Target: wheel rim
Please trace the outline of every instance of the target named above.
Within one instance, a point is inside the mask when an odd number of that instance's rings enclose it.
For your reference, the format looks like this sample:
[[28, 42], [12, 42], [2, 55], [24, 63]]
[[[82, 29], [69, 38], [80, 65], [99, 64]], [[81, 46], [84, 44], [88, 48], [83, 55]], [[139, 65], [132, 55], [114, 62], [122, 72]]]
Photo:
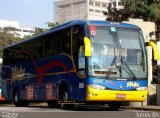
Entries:
[[18, 103], [18, 96], [17, 91], [14, 96], [14, 102], [17, 103]]
[[68, 93], [65, 91], [63, 94], [63, 101], [68, 101]]

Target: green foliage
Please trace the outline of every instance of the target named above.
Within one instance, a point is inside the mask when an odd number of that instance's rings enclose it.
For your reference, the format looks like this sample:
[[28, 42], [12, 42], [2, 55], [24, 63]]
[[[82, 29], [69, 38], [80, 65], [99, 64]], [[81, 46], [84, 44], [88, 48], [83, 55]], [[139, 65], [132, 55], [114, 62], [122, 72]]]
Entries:
[[6, 47], [6, 46], [11, 44], [17, 42], [19, 38], [16, 38], [14, 34], [15, 33], [13, 33], [15, 28], [11, 27], [4, 27], [4, 29], [2, 30], [0, 30], [0, 57], [2, 57], [2, 52], [4, 47]]
[[124, 7], [124, 9], [122, 9], [118, 10], [114, 8], [108, 7], [108, 12], [103, 13], [106, 14], [108, 16], [106, 20], [113, 21], [119, 21], [119, 22], [121, 21], [128, 20], [128, 18], [140, 18], [146, 21], [151, 21], [156, 23], [157, 27], [157, 33], [156, 35], [158, 40], [160, 37], [158, 37], [160, 33], [160, 9], [159, 11], [160, 5], [160, 1], [158, 0], [121, 0], [122, 4]]
[[[145, 20], [154, 21], [159, 20], [160, 18], [160, 10], [159, 12], [160, 5], [160, 1], [158, 0], [121, 0], [122, 4], [124, 7], [124, 9], [119, 10], [115, 10], [115, 8], [109, 8], [108, 13], [109, 14], [111, 15], [116, 14], [122, 15], [121, 20], [127, 20], [129, 18], [141, 18]], [[114, 18], [117, 22], [118, 21], [120, 20], [115, 18], [118, 17], [115, 15], [116, 17]], [[125, 17], [122, 16], [124, 15]]]
[[59, 25], [59, 23], [57, 22], [53, 23], [55, 22], [46, 22], [46, 24], [47, 24], [49, 29], [55, 27]]
[[160, 9], [160, 3], [156, 4], [156, 3], [151, 4], [153, 5], [148, 6], [150, 10], [150, 17], [154, 19], [155, 20], [160, 20], [160, 12], [159, 7]]
[[47, 24], [47, 29], [42, 28], [38, 27], [35, 27], [35, 34], [33, 35], [37, 35], [45, 32], [50, 29], [50, 28], [55, 27], [59, 25], [59, 23], [57, 22], [53, 23], [55, 22], [48, 22], [44, 23]]
[[13, 34], [8, 32], [3, 31], [1, 32], [0, 33], [0, 47], [3, 48], [8, 45], [16, 41], [16, 40]]
[[109, 21], [120, 21], [118, 22], [122, 21], [123, 18], [121, 17], [123, 16], [121, 12], [115, 8], [111, 8], [111, 5], [109, 5], [108, 8], [108, 12], [104, 12], [104, 14], [108, 16], [107, 19]]
[[42, 28], [36, 27], [34, 28], [35, 32], [34, 35], [37, 35], [42, 33], [46, 31], [47, 30]]

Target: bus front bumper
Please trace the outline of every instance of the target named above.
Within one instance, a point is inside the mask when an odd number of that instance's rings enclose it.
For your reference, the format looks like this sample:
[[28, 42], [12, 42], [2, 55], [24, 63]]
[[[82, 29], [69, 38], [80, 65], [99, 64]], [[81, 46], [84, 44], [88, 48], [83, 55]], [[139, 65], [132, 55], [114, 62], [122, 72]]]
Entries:
[[142, 102], [146, 100], [147, 98], [148, 91], [147, 90], [137, 91], [126, 91], [110, 90], [102, 90], [94, 89], [88, 86], [87, 87], [87, 91], [86, 100], [89, 101], [123, 101], [138, 102]]

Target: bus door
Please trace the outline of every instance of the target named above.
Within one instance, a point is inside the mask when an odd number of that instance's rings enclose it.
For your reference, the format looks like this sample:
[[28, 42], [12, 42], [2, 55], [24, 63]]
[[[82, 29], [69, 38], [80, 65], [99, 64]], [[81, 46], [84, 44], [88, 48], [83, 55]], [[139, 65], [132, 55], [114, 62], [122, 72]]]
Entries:
[[83, 42], [84, 36], [84, 32], [83, 27], [79, 26], [74, 26], [72, 29], [72, 56], [73, 58], [76, 71], [76, 77], [74, 79], [74, 90], [75, 88], [74, 92], [76, 97], [76, 99], [81, 100], [79, 99], [83, 100], [85, 97], [85, 84], [86, 76], [85, 78], [86, 73], [85, 64], [86, 66], [85, 62], [84, 49], [84, 40]]

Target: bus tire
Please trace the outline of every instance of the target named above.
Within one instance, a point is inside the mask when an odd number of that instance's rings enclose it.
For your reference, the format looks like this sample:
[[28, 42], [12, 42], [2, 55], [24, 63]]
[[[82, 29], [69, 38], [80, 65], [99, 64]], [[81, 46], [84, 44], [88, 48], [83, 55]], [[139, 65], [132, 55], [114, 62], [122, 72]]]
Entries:
[[109, 110], [114, 111], [116, 111], [120, 109], [121, 103], [109, 103]]
[[64, 98], [66, 93], [68, 97], [68, 92], [67, 85], [64, 83], [62, 83], [59, 89], [59, 100], [62, 102], [67, 101], [69, 99], [67, 98], [68, 99]]
[[60, 89], [60, 95], [61, 107], [67, 109], [72, 109], [74, 105], [72, 105], [74, 104], [69, 101], [69, 96], [67, 87], [64, 88], [66, 89], [62, 88], [64, 89]]
[[63, 92], [62, 96], [63, 95], [61, 107], [67, 109], [72, 109], [74, 106], [73, 102], [72, 104], [70, 100], [69, 102], [69, 95], [67, 90], [63, 91]]
[[63, 91], [62, 97], [62, 101], [65, 102], [69, 101], [69, 97], [68, 92], [66, 89], [65, 91]]
[[19, 96], [19, 92], [16, 90], [14, 90], [13, 97], [13, 101], [15, 105], [15, 106], [20, 107], [25, 107], [29, 105], [29, 103], [25, 101], [20, 101]]
[[51, 100], [47, 102], [48, 106], [48, 107], [52, 108], [55, 108], [59, 107], [58, 102], [57, 100]]

